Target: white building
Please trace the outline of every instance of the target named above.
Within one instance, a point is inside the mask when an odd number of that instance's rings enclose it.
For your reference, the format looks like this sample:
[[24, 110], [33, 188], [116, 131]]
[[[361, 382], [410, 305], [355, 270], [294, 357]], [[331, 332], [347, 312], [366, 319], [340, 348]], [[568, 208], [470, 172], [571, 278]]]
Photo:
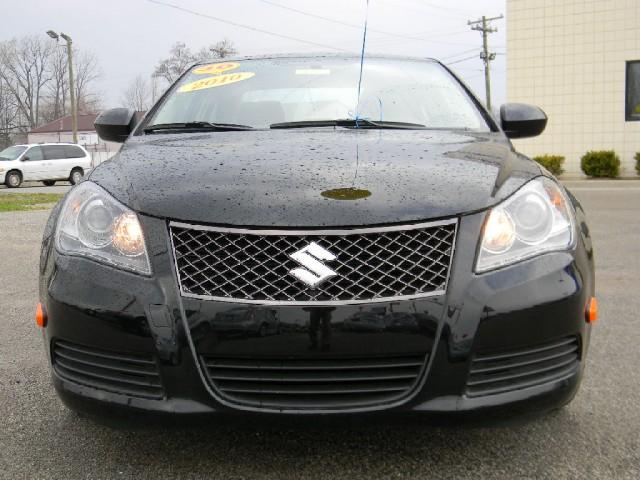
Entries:
[[621, 159], [621, 176], [636, 176], [634, 154], [640, 151], [640, 0], [507, 0], [507, 98], [509, 102], [520, 102], [536, 104], [545, 110], [549, 118], [547, 129], [540, 137], [516, 141], [516, 149], [530, 156], [548, 153], [566, 156], [565, 169], [568, 174], [581, 174], [580, 157], [589, 150], [615, 150]]

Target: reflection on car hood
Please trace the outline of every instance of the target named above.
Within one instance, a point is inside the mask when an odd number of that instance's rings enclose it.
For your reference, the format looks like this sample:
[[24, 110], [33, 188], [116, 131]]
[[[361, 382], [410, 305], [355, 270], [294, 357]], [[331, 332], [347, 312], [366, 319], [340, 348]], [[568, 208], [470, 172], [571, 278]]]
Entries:
[[407, 222], [452, 216], [487, 208], [509, 195], [531, 178], [542, 173], [535, 163], [513, 152], [508, 142], [498, 133], [485, 134], [445, 131], [358, 130], [325, 128], [318, 129], [133, 136], [116, 157], [95, 169], [90, 178], [134, 210], [151, 215], [190, 222], [251, 226], [313, 227], [318, 226], [355, 226]]

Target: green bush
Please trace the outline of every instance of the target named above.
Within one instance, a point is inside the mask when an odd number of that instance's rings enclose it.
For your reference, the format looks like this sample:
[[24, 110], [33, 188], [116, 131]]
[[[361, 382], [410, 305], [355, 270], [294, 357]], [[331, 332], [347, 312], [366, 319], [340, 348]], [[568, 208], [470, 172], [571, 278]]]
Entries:
[[610, 151], [591, 151], [586, 153], [581, 159], [581, 169], [587, 176], [594, 177], [609, 177], [614, 178], [619, 176], [620, 160], [614, 151]]
[[562, 167], [565, 160], [564, 156], [555, 155], [551, 155], [545, 154], [546, 155], [537, 156], [533, 158], [533, 159], [544, 167], [555, 176], [561, 175], [565, 171]]
[[640, 175], [640, 152], [637, 152], [634, 157], [636, 162], [635, 168], [638, 175]]

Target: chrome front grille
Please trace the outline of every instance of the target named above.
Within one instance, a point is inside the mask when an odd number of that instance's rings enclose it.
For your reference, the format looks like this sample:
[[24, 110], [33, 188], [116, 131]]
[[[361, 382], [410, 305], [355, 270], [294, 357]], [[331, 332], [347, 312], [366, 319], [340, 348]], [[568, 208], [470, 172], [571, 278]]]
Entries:
[[[191, 297], [254, 303], [274, 302], [282, 304], [330, 303], [352, 303], [402, 299], [445, 293], [454, 245], [457, 224], [455, 220], [397, 227], [344, 230], [307, 231], [226, 229], [222, 228], [197, 226], [174, 222], [169, 226], [182, 295]], [[313, 289], [299, 280], [290, 272], [301, 266], [289, 256], [313, 243], [317, 244], [335, 256], [335, 260], [325, 264], [337, 274]]]

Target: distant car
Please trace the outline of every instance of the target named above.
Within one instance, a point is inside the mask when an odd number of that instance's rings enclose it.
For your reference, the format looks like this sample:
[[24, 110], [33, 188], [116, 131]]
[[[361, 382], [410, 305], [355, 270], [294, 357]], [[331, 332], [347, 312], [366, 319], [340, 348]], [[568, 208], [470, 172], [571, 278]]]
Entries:
[[417, 332], [419, 328], [418, 322], [414, 314], [405, 312], [392, 312], [383, 319], [387, 330], [391, 332]]
[[279, 331], [279, 321], [275, 310], [253, 306], [231, 308], [233, 309], [217, 313], [214, 318], [212, 324], [214, 330], [231, 332], [235, 331], [246, 335], [264, 337], [268, 335], [276, 335]]
[[19, 187], [25, 181], [41, 181], [48, 186], [54, 185], [56, 181], [69, 181], [74, 185], [80, 182], [85, 174], [91, 169], [91, 156], [84, 148], [76, 144], [60, 143], [44, 143], [42, 144], [28, 144], [12, 146], [0, 151], [0, 182], [11, 188]]
[[380, 315], [372, 312], [368, 312], [358, 312], [344, 320], [342, 327], [342, 331], [359, 332], [381, 332], [385, 330], [385, 323], [383, 317]]

